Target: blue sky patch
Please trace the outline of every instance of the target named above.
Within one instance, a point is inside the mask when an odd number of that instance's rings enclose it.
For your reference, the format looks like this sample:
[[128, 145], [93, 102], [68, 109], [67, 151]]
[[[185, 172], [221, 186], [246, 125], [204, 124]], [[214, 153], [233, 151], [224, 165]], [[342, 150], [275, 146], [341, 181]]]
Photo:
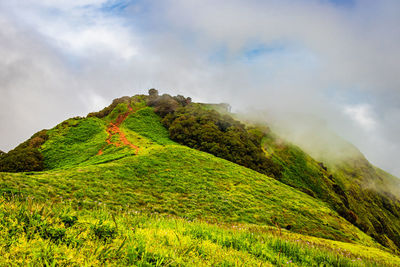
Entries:
[[136, 2], [136, 1], [131, 0], [133, 1], [114, 0], [110, 0], [112, 1], [108, 1], [104, 4], [102, 6], [100, 10], [105, 13], [109, 13], [118, 15], [124, 12], [126, 8]]
[[262, 44], [260, 45], [256, 45], [245, 49], [243, 55], [246, 59], [251, 60], [252, 60], [264, 55], [269, 54], [281, 53], [285, 51], [285, 46], [281, 44], [272, 44], [264, 45], [266, 44]]
[[327, 0], [331, 3], [338, 6], [347, 7], [353, 7], [355, 5], [355, 1], [353, 0]]

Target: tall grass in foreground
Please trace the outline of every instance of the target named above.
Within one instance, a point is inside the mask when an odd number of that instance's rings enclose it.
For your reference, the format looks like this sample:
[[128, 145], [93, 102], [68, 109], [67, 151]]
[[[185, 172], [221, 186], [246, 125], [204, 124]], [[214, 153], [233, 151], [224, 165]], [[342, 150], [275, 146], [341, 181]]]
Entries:
[[0, 197], [0, 264], [6, 266], [21, 265], [68, 266], [103, 265], [170, 266], [267, 266], [271, 265], [286, 266], [393, 266], [400, 265], [400, 258], [375, 248], [371, 248], [299, 235], [269, 227], [262, 227], [248, 224], [234, 225], [217, 225], [199, 221], [189, 221], [178, 218], [155, 215], [146, 215], [133, 211], [111, 212], [100, 203], [97, 207], [91, 210], [74, 210], [68, 202], [60, 203], [37, 203], [30, 198], [24, 199], [20, 197]]

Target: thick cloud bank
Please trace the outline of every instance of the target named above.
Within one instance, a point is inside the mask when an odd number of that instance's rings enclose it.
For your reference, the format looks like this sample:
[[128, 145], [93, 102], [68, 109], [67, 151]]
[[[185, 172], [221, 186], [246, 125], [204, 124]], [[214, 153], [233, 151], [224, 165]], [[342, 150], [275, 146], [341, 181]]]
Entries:
[[357, 146], [375, 164], [399, 176], [400, 172], [400, 158], [397, 154], [400, 148], [400, 45], [400, 1], [376, 0], [325, 0], [213, 1], [209, 0], [125, 1], [110, 0], [46, 1], [21, 0], [0, 2], [0, 110], [1, 134], [0, 149], [9, 150], [38, 130], [51, 127], [66, 118], [84, 114], [103, 107], [116, 97], [141, 93], [152, 86], [164, 92], [192, 96], [195, 101], [230, 102], [235, 110], [257, 109], [279, 121], [280, 116], [296, 118], [296, 115], [316, 117], [339, 134]]

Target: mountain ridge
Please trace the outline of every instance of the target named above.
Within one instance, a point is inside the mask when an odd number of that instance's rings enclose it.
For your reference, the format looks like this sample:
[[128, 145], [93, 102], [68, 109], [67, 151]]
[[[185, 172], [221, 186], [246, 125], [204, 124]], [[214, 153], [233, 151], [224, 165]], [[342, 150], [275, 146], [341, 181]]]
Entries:
[[[355, 182], [361, 177], [381, 181], [382, 191], [392, 177], [362, 160], [357, 165], [343, 166], [315, 160], [300, 148], [280, 138], [265, 125], [246, 124], [231, 117], [224, 106], [216, 106], [226, 110], [215, 111], [215, 106], [193, 103], [190, 98], [180, 96], [158, 95], [157, 90], [150, 90], [148, 96], [140, 95], [115, 99], [111, 105], [98, 112], [90, 113], [84, 118], [77, 117], [66, 120], [52, 129], [38, 132], [28, 140], [0, 158], [0, 167], [4, 169], [7, 164], [16, 168], [17, 174], [0, 173], [0, 190], [3, 195], [35, 195], [38, 200], [46, 201], [48, 193], [53, 202], [59, 197], [71, 199], [74, 207], [89, 209], [94, 208], [94, 199], [106, 203], [111, 209], [128, 207], [193, 219], [200, 218], [213, 221], [230, 223], [239, 222], [275, 226], [299, 233], [382, 248], [381, 244], [396, 254], [400, 245], [399, 229], [400, 205], [395, 195], [387, 196], [371, 192]], [[35, 167], [24, 171], [24, 166]]]

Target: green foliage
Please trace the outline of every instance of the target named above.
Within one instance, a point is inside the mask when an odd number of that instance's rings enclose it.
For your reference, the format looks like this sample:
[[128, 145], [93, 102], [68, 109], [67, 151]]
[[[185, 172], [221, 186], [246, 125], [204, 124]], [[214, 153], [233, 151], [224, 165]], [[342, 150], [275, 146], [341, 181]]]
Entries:
[[44, 239], [49, 239], [54, 242], [57, 243], [59, 243], [63, 241], [65, 237], [66, 229], [62, 228], [56, 228], [50, 227], [46, 225], [46, 227], [43, 227], [42, 231], [40, 236]]
[[151, 89], [149, 89], [148, 94], [149, 94], [149, 98], [155, 98], [159, 96], [159, 94], [158, 90], [157, 90], [153, 88]]
[[166, 116], [168, 114], [173, 113], [176, 109], [180, 107], [180, 103], [175, 99], [171, 96], [167, 94], [163, 94], [165, 95], [152, 97], [150, 95], [147, 105], [151, 107], [154, 107], [155, 112], [161, 116], [162, 117]]
[[63, 222], [65, 227], [70, 227], [74, 225], [78, 220], [77, 216], [73, 215], [65, 214], [67, 215], [64, 215], [60, 216], [61, 221]]
[[147, 100], [147, 105], [151, 107], [153, 107], [155, 112], [162, 117], [163, 117], [171, 113], [175, 112], [177, 108], [186, 106], [187, 105], [191, 103], [191, 99], [190, 97], [186, 98], [185, 97], [181, 95], [173, 96], [173, 97], [167, 94], [162, 94], [164, 95], [159, 96], [158, 91], [154, 89], [150, 89], [149, 92], [149, 96]]
[[105, 242], [107, 242], [113, 240], [117, 236], [117, 232], [116, 228], [103, 223], [103, 222], [98, 223], [100, 224], [96, 224], [91, 227], [91, 230], [96, 237], [101, 240]]
[[266, 157], [261, 147], [261, 135], [256, 134], [254, 129], [249, 132], [243, 124], [228, 115], [223, 115], [213, 110], [206, 110], [200, 105], [191, 104], [180, 108], [175, 112], [168, 115], [163, 119], [164, 125], [169, 129], [170, 137], [175, 141], [179, 143], [199, 150], [204, 151], [267, 175], [275, 177], [280, 177], [280, 170], [279, 165], [275, 164], [272, 160]]
[[40, 171], [44, 169], [44, 160], [43, 156], [39, 150], [40, 146], [48, 139], [47, 130], [42, 130], [35, 134], [29, 139], [12, 150], [7, 153], [0, 154], [0, 172], [13, 172], [36, 171]]
[[128, 109], [128, 104], [130, 103], [119, 103], [119, 104], [115, 106], [115, 107], [105, 118], [107, 122], [115, 122], [117, 118], [120, 114], [125, 113]]
[[187, 97], [187, 98], [181, 95], [177, 95], [177, 96], [172, 97], [178, 102], [180, 106], [185, 106], [191, 104], [192, 101], [190, 97]]
[[364, 159], [361, 158], [356, 160], [351, 160], [333, 165], [329, 165], [334, 176], [339, 182], [343, 184], [347, 193], [348, 201], [358, 219], [355, 223], [362, 230], [372, 236], [382, 244], [388, 247], [400, 248], [400, 202], [398, 198], [390, 193], [396, 189], [398, 185], [394, 184], [390, 175], [374, 167]]
[[[263, 144], [265, 148], [273, 151], [272, 155], [274, 161], [283, 169], [282, 176], [277, 178], [279, 181], [298, 189], [314, 197], [321, 199], [327, 203], [341, 215], [345, 215], [346, 220], [353, 217], [347, 216], [350, 212], [348, 208], [347, 198], [340, 186], [336, 184], [332, 180], [328, 178], [328, 174], [321, 164], [313, 159], [299, 148], [289, 143], [282, 143], [276, 144], [275, 141], [271, 141], [271, 136], [264, 138]], [[346, 201], [346, 205], [342, 203]]]
[[1, 158], [0, 159], [0, 172], [15, 172], [34, 171], [38, 171], [43, 170], [43, 158], [40, 152], [36, 149], [28, 147], [22, 150], [15, 150], [11, 151]]

